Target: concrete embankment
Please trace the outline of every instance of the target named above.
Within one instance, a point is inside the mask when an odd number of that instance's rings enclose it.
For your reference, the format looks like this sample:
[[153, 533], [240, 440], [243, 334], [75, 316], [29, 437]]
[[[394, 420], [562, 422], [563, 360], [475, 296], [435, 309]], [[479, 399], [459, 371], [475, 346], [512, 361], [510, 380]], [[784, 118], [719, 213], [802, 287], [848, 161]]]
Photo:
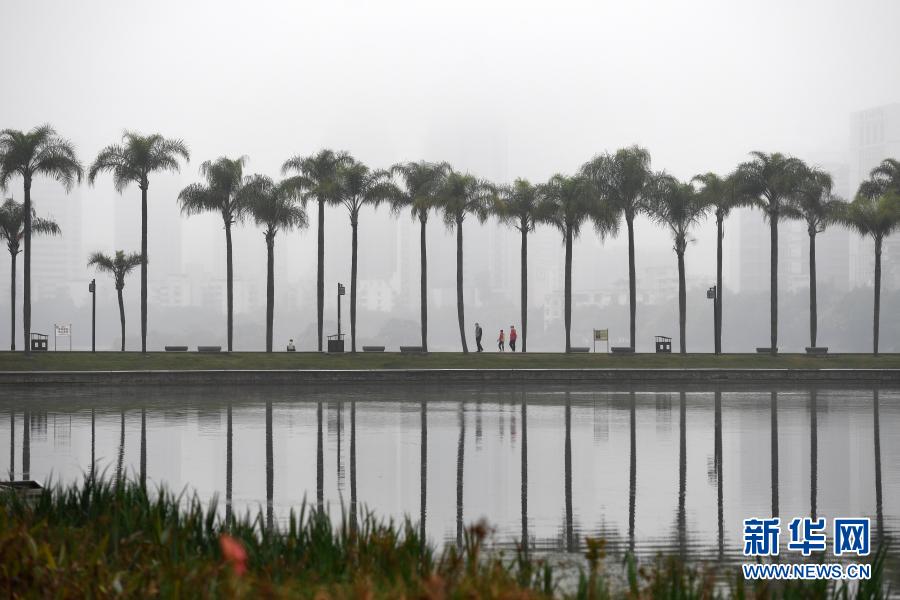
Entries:
[[533, 383], [662, 384], [829, 384], [900, 385], [900, 369], [381, 369], [377, 370], [164, 370], [120, 371], [0, 371], [0, 385], [75, 385], [98, 386], [139, 385], [314, 385], [351, 383], [374, 384], [503, 383], [510, 384]]

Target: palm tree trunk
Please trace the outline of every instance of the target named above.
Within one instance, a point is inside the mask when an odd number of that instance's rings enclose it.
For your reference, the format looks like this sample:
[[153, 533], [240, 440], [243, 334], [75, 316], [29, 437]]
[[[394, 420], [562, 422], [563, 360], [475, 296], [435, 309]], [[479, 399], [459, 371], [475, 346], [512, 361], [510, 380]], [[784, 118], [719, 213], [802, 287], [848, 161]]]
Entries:
[[456, 219], [457, 245], [457, 306], [459, 330], [460, 334], [463, 353], [468, 353], [464, 325], [465, 327], [464, 310], [463, 287], [463, 219]]
[[684, 250], [677, 252], [679, 287], [679, 294], [678, 298], [679, 304], [679, 324], [680, 346], [680, 353], [686, 354], [686, 286], [685, 275]]
[[147, 296], [148, 292], [147, 288], [148, 282], [147, 265], [148, 261], [147, 234], [147, 220], [148, 216], [147, 197], [147, 191], [148, 185], [146, 182], [141, 186], [142, 198], [141, 246], [141, 325], [142, 353], [146, 353], [147, 323]]
[[272, 352], [273, 342], [274, 293], [274, 234], [269, 233], [266, 235], [267, 255], [267, 288], [266, 311], [266, 352]]
[[522, 351], [524, 354], [527, 350], [527, 277], [528, 273], [527, 266], [527, 227], [521, 227], [521, 312], [522, 342]]
[[571, 348], [571, 340], [570, 336], [571, 322], [571, 305], [572, 287], [571, 283], [572, 257], [572, 236], [571, 229], [567, 229], [565, 235], [565, 247], [564, 302], [564, 316], [565, 338], [565, 352], [570, 352]]
[[227, 319], [227, 348], [230, 353], [233, 349], [233, 270], [232, 243], [231, 222], [229, 218], [225, 223], [226, 249], [226, 287]]
[[324, 299], [324, 210], [325, 200], [323, 196], [318, 199], [318, 230], [317, 253], [317, 321], [318, 343], [318, 351], [322, 353], [323, 347], [323, 321]]
[[11, 340], [11, 352], [16, 350], [15, 344], [16, 308], [16, 260], [17, 256], [16, 253], [11, 252], [11, 274], [10, 297], [11, 326], [10, 330]]
[[421, 343], [423, 352], [428, 352], [427, 343], [427, 258], [426, 235], [426, 219], [420, 218], [420, 303], [421, 325]]
[[816, 234], [814, 229], [809, 234], [810, 239], [809, 244], [809, 268], [810, 286], [809, 293], [810, 311], [809, 315], [810, 323], [810, 343], [811, 347], [815, 347], [817, 342], [817, 288], [816, 265]]
[[630, 315], [630, 345], [632, 350], [635, 350], [636, 336], [636, 285], [635, 262], [634, 236], [633, 221], [634, 217], [626, 215], [628, 234], [629, 277]]
[[27, 174], [24, 178], [24, 230], [23, 234], [24, 246], [24, 252], [23, 261], [24, 265], [23, 278], [23, 321], [24, 351], [27, 356], [31, 354], [30, 344], [31, 322], [31, 238], [32, 220], [31, 183], [31, 177]]
[[117, 287], [118, 304], [120, 316], [121, 340], [121, 351], [125, 352], [125, 317], [123, 297], [123, 291], [121, 287]]
[[777, 215], [770, 215], [770, 338], [770, 352], [773, 356], [777, 354], [777, 334], [778, 312], [778, 221]]
[[879, 236], [875, 240], [875, 268], [874, 291], [874, 300], [873, 339], [873, 354], [878, 356], [879, 332], [880, 306], [881, 276], [881, 266], [882, 244], [883, 238]]
[[714, 349], [716, 354], [721, 354], [722, 350], [722, 312], [723, 278], [722, 274], [723, 266], [723, 221], [720, 216], [717, 220], [717, 275], [715, 307], [715, 333], [714, 331], [715, 338]]
[[350, 314], [351, 336], [351, 352], [356, 352], [356, 293], [357, 271], [358, 233], [358, 223], [352, 222], [351, 259]]

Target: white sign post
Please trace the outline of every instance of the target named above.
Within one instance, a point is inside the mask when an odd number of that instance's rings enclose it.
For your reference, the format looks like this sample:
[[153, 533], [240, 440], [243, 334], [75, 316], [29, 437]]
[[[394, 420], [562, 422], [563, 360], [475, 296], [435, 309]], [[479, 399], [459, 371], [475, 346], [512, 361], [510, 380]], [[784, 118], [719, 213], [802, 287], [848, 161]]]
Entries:
[[606, 342], [607, 348], [607, 354], [609, 350], [608, 329], [593, 329], [594, 352], [596, 352], [596, 341], [602, 341]]
[[69, 351], [71, 351], [72, 347], [71, 324], [54, 324], [54, 351], [58, 350], [57, 349], [57, 337], [67, 337], [69, 340]]

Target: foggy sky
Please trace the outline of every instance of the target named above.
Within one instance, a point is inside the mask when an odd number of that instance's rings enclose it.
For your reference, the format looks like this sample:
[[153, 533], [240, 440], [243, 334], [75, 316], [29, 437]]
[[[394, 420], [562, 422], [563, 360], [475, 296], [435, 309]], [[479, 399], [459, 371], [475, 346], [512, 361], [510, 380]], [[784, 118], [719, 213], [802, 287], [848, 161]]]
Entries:
[[[75, 144], [86, 167], [104, 145], [118, 142], [124, 129], [185, 139], [193, 159], [179, 174], [151, 178], [150, 201], [177, 215], [175, 198], [181, 187], [198, 180], [199, 163], [222, 155], [250, 157], [247, 171], [277, 176], [284, 159], [326, 147], [345, 150], [375, 168], [406, 160], [442, 160], [498, 183], [524, 176], [538, 183], [556, 172], [571, 173], [594, 154], [637, 143], [651, 150], [653, 166], [685, 179], [704, 171], [728, 172], [753, 149], [792, 153], [812, 163], [845, 162], [851, 112], [900, 100], [896, 58], [900, 53], [900, 4], [894, 1], [620, 2], [215, 2], [3, 1], [0, 5], [0, 50], [7, 59], [0, 88], [0, 128], [27, 129], [47, 121]], [[120, 198], [106, 176], [81, 187], [83, 252], [114, 250], [113, 204], [126, 201], [137, 216], [140, 192], [132, 186]], [[223, 276], [221, 221], [214, 216], [184, 218], [181, 230], [181, 268]], [[600, 248], [590, 229], [584, 231], [576, 258], [575, 289], [627, 277], [623, 235]], [[307, 287], [315, 285], [315, 231], [281, 236], [276, 243], [280, 274]], [[330, 208], [327, 219], [326, 284], [349, 277], [349, 229], [344, 211]], [[637, 225], [638, 269], [676, 263], [667, 234], [643, 219]], [[375, 249], [392, 240], [387, 210], [361, 217], [361, 279], [380, 259]], [[256, 278], [263, 272], [264, 248], [260, 232], [248, 224], [235, 234], [236, 277]], [[712, 226], [696, 231], [697, 243], [687, 251], [688, 277], [710, 277], [714, 271]], [[453, 238], [435, 221], [430, 230], [430, 252], [436, 269], [453, 269]], [[467, 266], [474, 261], [470, 248], [499, 225], [467, 225]], [[130, 334], [136, 333], [138, 276], [128, 280]], [[63, 195], [59, 185], [42, 180], [35, 185], [35, 205], [40, 214], [42, 197]], [[152, 256], [168, 240], [150, 221], [150, 273], [159, 268]], [[21, 198], [21, 180], [14, 179], [4, 197]], [[314, 303], [301, 313], [313, 324]], [[500, 236], [517, 252], [515, 235]], [[617, 260], [593, 262], [601, 251]], [[3, 259], [0, 270], [8, 279], [8, 260]], [[452, 336], [437, 345], [459, 343]]]

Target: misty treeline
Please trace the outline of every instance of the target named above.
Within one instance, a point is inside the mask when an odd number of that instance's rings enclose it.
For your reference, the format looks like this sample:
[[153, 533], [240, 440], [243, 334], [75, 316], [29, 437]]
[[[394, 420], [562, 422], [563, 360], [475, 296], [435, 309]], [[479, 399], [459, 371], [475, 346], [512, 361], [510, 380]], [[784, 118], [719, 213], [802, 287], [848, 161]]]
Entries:
[[[684, 257], [694, 230], [711, 219], [717, 231], [716, 286], [709, 294], [714, 301], [714, 352], [722, 352], [723, 226], [733, 209], [747, 207], [761, 210], [770, 230], [770, 353], [778, 351], [778, 227], [784, 220], [804, 220], [809, 238], [809, 348], [817, 348], [818, 306], [816, 279], [816, 237], [830, 226], [848, 227], [873, 240], [875, 250], [872, 351], [878, 354], [883, 240], [900, 225], [900, 161], [886, 157], [860, 186], [851, 202], [835, 195], [831, 174], [790, 155], [754, 151], [728, 174], [704, 173], [684, 182], [662, 170], [653, 171], [648, 150], [632, 146], [592, 157], [572, 174], [556, 174], [545, 182], [533, 183], [521, 178], [508, 185], [486, 181], [443, 162], [409, 162], [378, 169], [369, 167], [347, 153], [325, 149], [309, 156], [299, 155], [286, 159], [278, 177], [245, 173], [246, 157], [219, 157], [200, 164], [201, 181], [185, 187], [176, 198], [183, 214], [215, 213], [221, 216], [225, 231], [227, 349], [234, 350], [232, 228], [243, 223], [261, 228], [267, 248], [266, 351], [272, 352], [274, 305], [274, 257], [276, 237], [308, 228], [314, 207], [317, 241], [316, 329], [319, 352], [323, 349], [325, 206], [345, 207], [351, 224], [350, 350], [357, 351], [357, 231], [367, 210], [385, 203], [395, 215], [408, 214], [420, 222], [420, 326], [422, 351], [428, 350], [427, 250], [426, 225], [430, 217], [439, 218], [456, 236], [456, 313], [462, 352], [468, 352], [464, 300], [463, 240], [466, 221], [495, 219], [519, 232], [521, 240], [520, 349], [527, 352], [529, 310], [527, 292], [529, 234], [541, 226], [558, 230], [565, 250], [563, 305], [566, 352], [572, 351], [572, 247], [583, 231], [592, 229], [601, 241], [620, 234], [628, 236], [629, 346], [620, 349], [634, 351], [637, 326], [634, 219], [643, 214], [664, 228], [672, 238], [678, 281], [679, 351], [687, 352], [686, 327], [688, 313]], [[28, 354], [31, 329], [31, 235], [61, 235], [57, 224], [38, 215], [31, 198], [31, 183], [37, 176], [55, 179], [68, 191], [86, 177], [91, 186], [101, 174], [110, 174], [116, 191], [124, 193], [133, 183], [141, 192], [141, 236], [139, 252], [91, 253], [88, 263], [113, 276], [119, 300], [122, 346], [125, 350], [125, 317], [122, 293], [127, 275], [139, 266], [141, 278], [141, 351], [146, 352], [148, 307], [147, 302], [147, 208], [151, 180], [160, 172], [178, 172], [190, 159], [189, 147], [181, 140], [126, 131], [120, 142], [103, 148], [85, 170], [72, 143], [46, 124], [25, 132], [11, 129], [0, 131], [0, 187], [8, 189], [14, 179], [22, 179], [23, 203], [8, 198], [0, 208], [0, 237], [6, 241], [11, 259], [11, 349], [15, 351], [16, 255], [23, 252], [23, 348]]]

